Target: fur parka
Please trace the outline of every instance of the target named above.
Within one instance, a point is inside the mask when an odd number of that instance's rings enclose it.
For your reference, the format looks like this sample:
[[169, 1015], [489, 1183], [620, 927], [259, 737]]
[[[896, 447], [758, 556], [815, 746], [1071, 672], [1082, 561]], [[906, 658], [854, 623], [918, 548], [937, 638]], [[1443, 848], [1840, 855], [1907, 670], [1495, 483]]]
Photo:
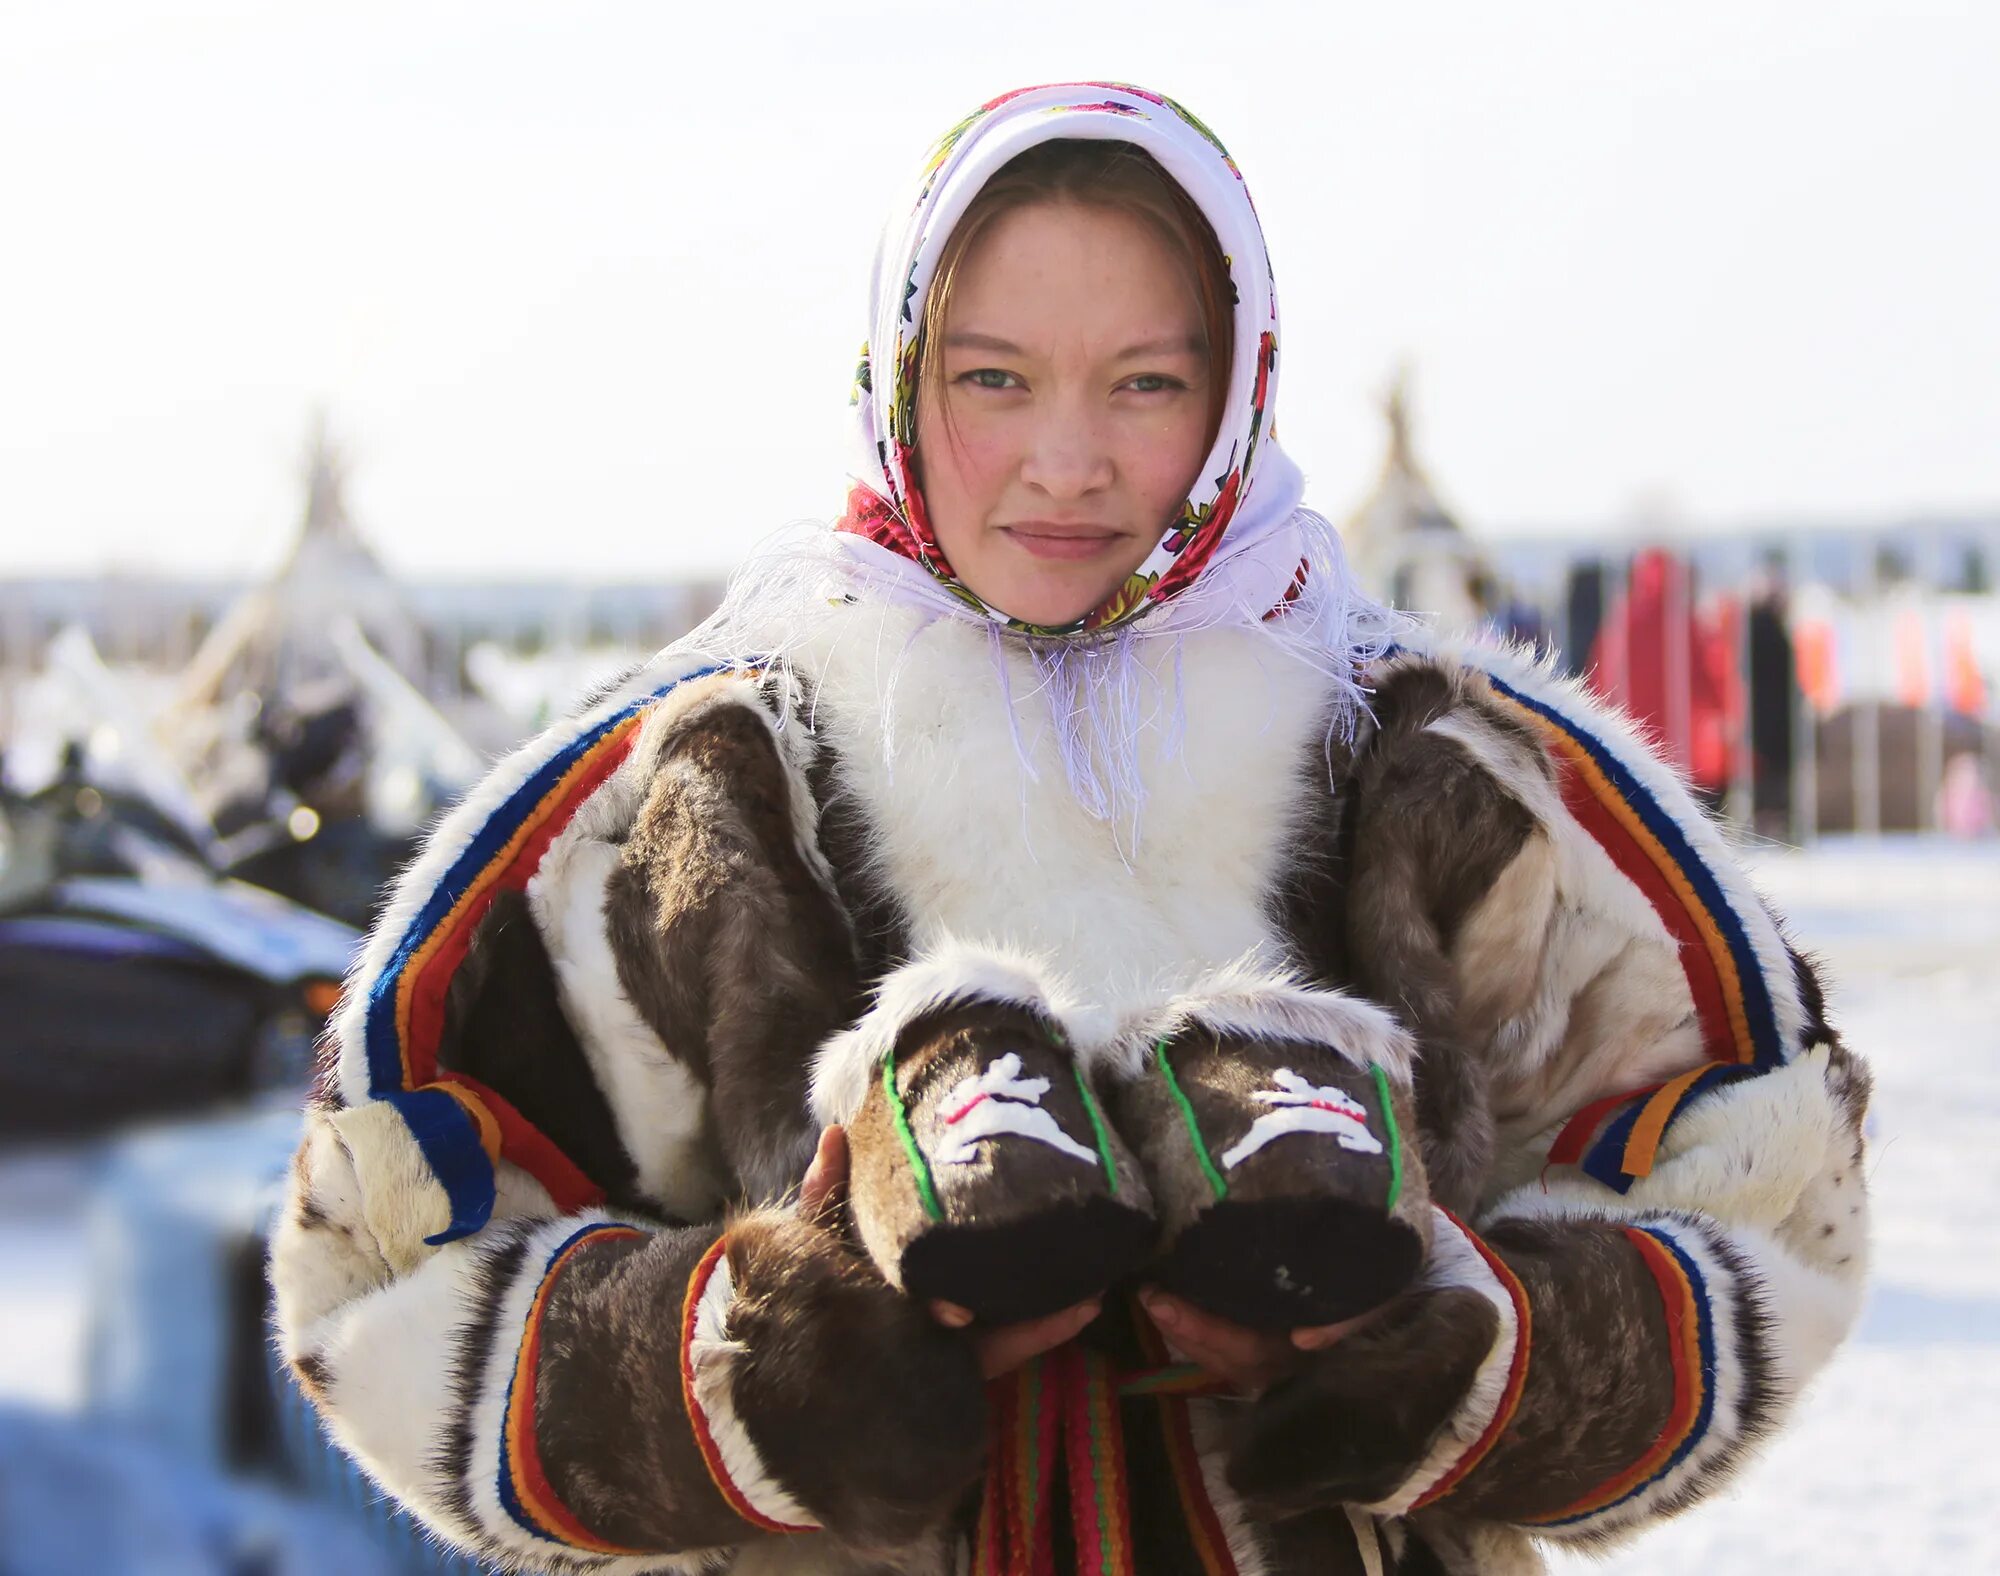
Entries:
[[[1412, 1114], [1436, 1207], [1417, 1297], [1256, 1398], [1116, 1392], [1130, 1567], [1144, 1572], [1535, 1571], [1539, 1538], [1604, 1545], [1712, 1492], [1777, 1424], [1856, 1319], [1865, 1265], [1864, 1070], [1827, 1024], [1817, 980], [1684, 788], [1619, 715], [1521, 655], [1412, 637], [1369, 671], [1370, 714], [1350, 738], [1334, 727], [1326, 677], [1230, 627], [1187, 634], [1144, 756], [1144, 815], [1131, 827], [1091, 817], [1067, 789], [1045, 713], [992, 679], [993, 645], [978, 628], [857, 604], [768, 668], [663, 656], [497, 766], [404, 875], [348, 986], [272, 1250], [283, 1352], [334, 1436], [387, 1492], [447, 1541], [510, 1569], [757, 1573], [978, 1568], [979, 1479], [998, 1427], [961, 1335], [939, 1328], [833, 1232], [790, 1205], [825, 1117], [842, 1114], [925, 1003], [1029, 1000], [1114, 1082], [1137, 1024], [1223, 997], [1257, 1022], [1279, 1022], [1302, 990], [1350, 1002], [1349, 1029], [1414, 1083]], [[1106, 1373], [1139, 1358], [1100, 1331]]]

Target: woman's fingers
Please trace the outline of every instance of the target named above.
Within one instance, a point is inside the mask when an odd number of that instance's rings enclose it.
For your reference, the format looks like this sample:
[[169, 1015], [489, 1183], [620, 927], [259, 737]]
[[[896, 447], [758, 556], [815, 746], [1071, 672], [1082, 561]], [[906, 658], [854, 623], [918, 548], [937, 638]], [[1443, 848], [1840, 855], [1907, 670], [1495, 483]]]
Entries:
[[1301, 1351], [1317, 1351], [1333, 1345], [1342, 1338], [1377, 1321], [1391, 1304], [1385, 1303], [1350, 1319], [1321, 1326], [1297, 1328], [1291, 1332], [1291, 1343]]
[[800, 1210], [806, 1217], [823, 1221], [836, 1214], [844, 1200], [848, 1176], [849, 1158], [844, 1128], [834, 1124], [822, 1130], [815, 1154], [800, 1187]]
[[[1094, 1299], [1042, 1318], [976, 1332], [974, 1338], [982, 1375], [989, 1379], [1008, 1373], [1027, 1361], [1072, 1339], [1096, 1318], [1100, 1308], [1099, 1300]], [[933, 1315], [954, 1329], [970, 1321], [970, 1313], [949, 1303], [932, 1303]]]
[[1255, 1331], [1208, 1314], [1185, 1300], [1152, 1288], [1140, 1294], [1148, 1313], [1178, 1351], [1203, 1368], [1243, 1389], [1258, 1390], [1280, 1376], [1295, 1361], [1295, 1352], [1285, 1336]]

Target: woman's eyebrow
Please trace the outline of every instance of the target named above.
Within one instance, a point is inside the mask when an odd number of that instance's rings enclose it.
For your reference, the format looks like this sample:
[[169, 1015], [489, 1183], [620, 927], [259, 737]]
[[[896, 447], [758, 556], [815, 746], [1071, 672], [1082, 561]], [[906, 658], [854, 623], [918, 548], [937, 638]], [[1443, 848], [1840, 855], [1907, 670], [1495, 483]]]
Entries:
[[[1201, 354], [1205, 348], [1205, 342], [1199, 334], [1166, 336], [1139, 342], [1124, 348], [1117, 353], [1117, 359], [1128, 359], [1141, 356], [1182, 353]], [[985, 350], [1003, 354], [1022, 355], [1027, 354], [1020, 346], [1003, 338], [975, 331], [962, 330], [949, 333], [945, 341], [946, 348]]]
[[1024, 354], [1021, 347], [1003, 338], [972, 331], [955, 331], [947, 335], [945, 343], [947, 348], [980, 349], [1015, 355]]
[[1206, 349], [1205, 341], [1201, 335], [1190, 335], [1167, 336], [1140, 342], [1127, 347], [1118, 353], [1118, 359], [1127, 359], [1140, 356], [1185, 353], [1200, 354]]

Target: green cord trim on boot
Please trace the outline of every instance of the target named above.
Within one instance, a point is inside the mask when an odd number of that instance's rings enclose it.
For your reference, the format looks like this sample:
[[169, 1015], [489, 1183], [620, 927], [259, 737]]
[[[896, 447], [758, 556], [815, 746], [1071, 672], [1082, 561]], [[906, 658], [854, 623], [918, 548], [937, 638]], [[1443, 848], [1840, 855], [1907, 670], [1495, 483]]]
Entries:
[[1116, 1198], [1118, 1191], [1118, 1177], [1116, 1163], [1110, 1146], [1109, 1135], [1097, 1102], [1082, 1068], [1072, 1062], [1072, 1067], [1081, 1100], [1092, 1128], [1096, 1147], [1106, 1176], [1109, 1193]]
[[1202, 1135], [1191, 1103], [1177, 1080], [1167, 1055], [1167, 1041], [1161, 1040], [1155, 1047], [1155, 1060], [1191, 1138], [1196, 1156], [1217, 1200], [1223, 1199], [1228, 1191], [1226, 1181], [1214, 1164]]
[[1386, 1073], [1379, 1064], [1371, 1065], [1371, 1071], [1381, 1105], [1388, 1142], [1390, 1177], [1385, 1211], [1393, 1211], [1399, 1199], [1402, 1188], [1403, 1174], [1400, 1133]]
[[894, 1126], [908, 1158], [922, 1202], [931, 1220], [943, 1220], [944, 1213], [935, 1193], [929, 1165], [920, 1149], [910, 1124], [907, 1110], [897, 1085], [895, 1056], [892, 1050], [885, 1058], [883, 1064], [883, 1087], [889, 1104]]

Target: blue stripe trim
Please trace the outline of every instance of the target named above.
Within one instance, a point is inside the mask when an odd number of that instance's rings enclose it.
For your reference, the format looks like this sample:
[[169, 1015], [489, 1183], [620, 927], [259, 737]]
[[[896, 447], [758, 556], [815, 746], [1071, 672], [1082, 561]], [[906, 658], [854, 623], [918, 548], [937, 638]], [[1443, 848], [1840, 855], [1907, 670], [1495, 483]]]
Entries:
[[431, 1088], [412, 1091], [392, 1090], [380, 1097], [399, 1112], [429, 1166], [448, 1196], [452, 1216], [445, 1230], [424, 1240], [437, 1246], [477, 1231], [489, 1221], [495, 1203], [496, 1179], [493, 1165], [481, 1142], [477, 1123], [463, 1105], [441, 1089]]
[[1671, 1236], [1651, 1226], [1635, 1226], [1661, 1245], [1684, 1271], [1693, 1294], [1702, 1394], [1694, 1423], [1686, 1437], [1656, 1472], [1611, 1503], [1576, 1516], [1536, 1525], [1542, 1528], [1568, 1526], [1604, 1515], [1647, 1492], [1673, 1472], [1688, 1456], [1706, 1434], [1712, 1422], [1715, 1404], [1717, 1369], [1710, 1292], [1697, 1265]]
[[1629, 1104], [1606, 1126], [1578, 1164], [1584, 1173], [1621, 1195], [1629, 1191], [1635, 1179], [1624, 1172], [1622, 1162], [1627, 1142], [1650, 1096], [1642, 1096]]
[[1581, 746], [1675, 862], [1714, 921], [1736, 963], [1752, 1045], [1754, 1065], [1763, 1071], [1783, 1063], [1782, 1044], [1765, 976], [1740, 919], [1707, 863], [1698, 855], [1680, 826], [1606, 745], [1549, 704], [1521, 692], [1490, 672], [1485, 675], [1497, 691], [1563, 730]]
[[445, 919], [488, 864], [503, 849], [525, 819], [571, 767], [613, 728], [683, 683], [735, 668], [737, 663], [718, 663], [689, 673], [635, 699], [561, 746], [489, 816], [410, 922], [394, 952], [368, 989], [365, 1043], [371, 1094], [386, 1095], [403, 1088], [401, 1048], [395, 1024], [395, 1000], [400, 979], [411, 958]]
[[[1641, 1096], [1608, 1125], [1578, 1163], [1580, 1170], [1622, 1194], [1628, 1191], [1634, 1179], [1624, 1171], [1624, 1156], [1631, 1132], [1653, 1095]], [[1710, 1093], [1746, 1078], [1760, 1075], [1761, 1069], [1738, 1063], [1719, 1063], [1709, 1068], [1685, 1090], [1663, 1126], [1662, 1139], [1689, 1109]]]
[[[497, 1484], [499, 1500], [515, 1523], [529, 1534], [567, 1549], [577, 1547], [542, 1525], [520, 1502], [513, 1487], [508, 1431], [519, 1370], [520, 1343], [527, 1339], [527, 1328], [524, 1324], [513, 1351], [513, 1365], [500, 1418], [499, 1461]], [[571, 1233], [548, 1256], [536, 1284], [536, 1298], [565, 1253], [583, 1238], [609, 1230], [628, 1231], [632, 1228], [615, 1223], [594, 1222]]]

